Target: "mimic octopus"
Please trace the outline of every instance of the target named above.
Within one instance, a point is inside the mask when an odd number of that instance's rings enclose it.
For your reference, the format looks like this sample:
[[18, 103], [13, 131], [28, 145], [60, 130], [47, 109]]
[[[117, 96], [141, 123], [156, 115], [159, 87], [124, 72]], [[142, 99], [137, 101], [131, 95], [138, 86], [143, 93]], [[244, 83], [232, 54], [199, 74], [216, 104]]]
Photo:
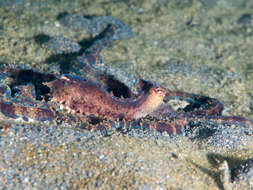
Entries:
[[[242, 117], [234, 116], [222, 116], [223, 104], [216, 99], [200, 95], [177, 91], [170, 91], [163, 87], [152, 82], [144, 80], [139, 76], [139, 83], [136, 88], [138, 93], [136, 94], [131, 91], [129, 87], [113, 77], [113, 76], [94, 68], [94, 65], [99, 65], [102, 61], [100, 54], [104, 47], [110, 45], [112, 41], [116, 40], [129, 38], [133, 35], [130, 28], [124, 23], [118, 19], [109, 16], [95, 17], [89, 17], [85, 18], [76, 14], [64, 17], [60, 22], [67, 26], [73, 22], [79, 27], [88, 25], [94, 31], [100, 31], [100, 33], [84, 47], [80, 47], [76, 42], [73, 46], [71, 41], [63, 37], [57, 37], [48, 42], [48, 46], [66, 55], [69, 51], [70, 47], [77, 47], [77, 51], [70, 54], [75, 60], [71, 68], [78, 67], [74, 73], [85, 72], [91, 77], [83, 77], [67, 74], [58, 75], [54, 74], [46, 74], [25, 68], [18, 68], [13, 64], [2, 64], [0, 67], [0, 111], [1, 117], [5, 119], [18, 120], [22, 122], [67, 122], [73, 124], [81, 124], [85, 129], [104, 130], [123, 124], [129, 128], [137, 128], [148, 129], [169, 134], [184, 134], [185, 128], [193, 122], [201, 121], [203, 124], [211, 122], [218, 124], [221, 123], [245, 125], [253, 126], [253, 121]], [[165, 102], [176, 98], [187, 102], [187, 106], [175, 110]]]
[[[184, 134], [184, 129], [190, 122], [199, 120], [210, 121], [219, 123], [224, 122], [229, 124], [238, 123], [245, 125], [253, 125], [252, 121], [245, 118], [234, 116], [222, 116], [223, 106], [217, 99], [207, 97], [178, 91], [173, 92], [169, 91], [165, 88], [151, 82], [139, 78], [138, 90], [138, 94], [135, 94], [121, 82], [117, 80], [112, 76], [96, 71], [92, 73], [93, 77], [89, 79], [67, 74], [58, 76], [50, 74], [45, 74], [27, 69], [17, 69], [12, 66], [2, 65], [0, 69], [1, 84], [0, 89], [0, 110], [2, 117], [20, 120], [24, 122], [64, 121], [68, 122], [83, 123], [87, 129], [103, 130], [111, 127], [113, 122], [117, 123], [122, 122], [130, 126], [144, 126], [156, 131], [163, 132], [170, 134]], [[175, 97], [183, 99], [189, 103], [185, 108], [177, 110], [173, 110], [170, 106], [165, 103], [164, 99], [170, 100]], [[125, 88], [125, 94], [115, 94], [113, 93], [120, 88]]]

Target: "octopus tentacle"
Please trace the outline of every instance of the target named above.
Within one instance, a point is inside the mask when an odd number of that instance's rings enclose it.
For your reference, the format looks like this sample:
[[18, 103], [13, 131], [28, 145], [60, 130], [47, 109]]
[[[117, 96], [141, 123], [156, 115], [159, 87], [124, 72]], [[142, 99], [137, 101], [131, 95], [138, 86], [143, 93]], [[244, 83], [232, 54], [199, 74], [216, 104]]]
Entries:
[[166, 95], [166, 100], [171, 99], [176, 97], [177, 98], [186, 100], [189, 103], [182, 111], [191, 115], [196, 116], [202, 116], [211, 115], [215, 116], [222, 115], [222, 112], [224, 108], [223, 104], [218, 100], [216, 99], [205, 96], [188, 93], [179, 91], [175, 91], [171, 92], [168, 92]]
[[[222, 116], [223, 105], [216, 99], [203, 96], [178, 91], [174, 92], [169, 92], [164, 88], [144, 80], [140, 78], [137, 88], [140, 93], [134, 94], [122, 83], [110, 76], [97, 72], [92, 73], [98, 78], [88, 79], [70, 75], [56, 76], [44, 74], [30, 70], [23, 69], [19, 70], [6, 68], [6, 73], [1, 73], [1, 69], [5, 71], [4, 67], [0, 67], [0, 76], [1, 81], [0, 90], [0, 111], [3, 117], [14, 119], [21, 119], [26, 122], [35, 121], [54, 121], [58, 120], [73, 123], [81, 123], [85, 128], [103, 131], [111, 128], [116, 125], [118, 130], [123, 125], [128, 128], [139, 128], [157, 131], [162, 133], [165, 132], [171, 135], [183, 135], [184, 131], [192, 122], [199, 121], [205, 124], [209, 122], [234, 124], [237, 123], [244, 125], [253, 125], [252, 121], [245, 118], [234, 116]], [[178, 110], [174, 110], [165, 102], [173, 98], [177, 98], [185, 100], [189, 103], [186, 107]], [[127, 96], [123, 98], [116, 97], [114, 89], [122, 87], [126, 89]], [[59, 107], [62, 107], [69, 112], [62, 111]], [[11, 79], [7, 84], [4, 81]]]
[[[84, 113], [82, 114], [87, 115], [100, 115], [101, 117], [114, 118], [114, 119], [119, 118], [132, 119], [136, 118], [143, 117], [155, 110], [162, 102], [164, 97], [166, 93], [166, 89], [161, 87], [155, 86], [152, 87], [145, 92], [141, 93], [138, 97], [134, 98], [129, 98], [121, 99], [117, 97], [110, 95], [102, 86], [98, 84], [93, 81], [87, 80], [80, 78], [74, 78], [70, 76], [65, 76], [49, 82], [45, 83], [51, 90], [52, 101], [59, 103], [63, 105], [71, 111]], [[71, 92], [75, 92], [74, 94]]]
[[55, 114], [51, 109], [44, 107], [36, 107], [26, 106], [14, 103], [15, 102], [10, 102], [0, 101], [0, 111], [3, 116], [9, 118], [16, 119], [20, 119], [20, 117], [23, 121], [28, 122], [32, 120], [37, 121], [51, 121], [55, 119]]

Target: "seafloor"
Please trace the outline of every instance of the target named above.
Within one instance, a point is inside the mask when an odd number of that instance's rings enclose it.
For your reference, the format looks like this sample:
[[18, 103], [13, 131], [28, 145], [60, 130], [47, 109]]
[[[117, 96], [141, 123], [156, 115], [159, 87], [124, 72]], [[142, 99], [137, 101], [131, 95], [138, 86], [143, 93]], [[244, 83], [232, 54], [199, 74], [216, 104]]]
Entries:
[[[57, 17], [63, 13], [76, 13], [89, 16], [96, 15], [110, 15], [120, 19], [129, 24], [135, 34], [133, 38], [126, 40], [116, 41], [102, 52], [105, 65], [113, 71], [120, 80], [124, 81], [126, 75], [136, 75], [136, 71], [145, 79], [157, 82], [172, 90], [181, 90], [192, 93], [205, 95], [219, 99], [225, 106], [225, 115], [238, 115], [253, 119], [253, 19], [253, 2], [249, 0], [140, 0], [108, 0], [66, 1], [0, 0], [0, 62], [21, 65], [25, 64], [42, 71], [57, 69], [58, 65], [46, 62], [51, 53], [36, 42], [36, 36], [43, 34], [51, 36], [63, 35], [77, 42], [87, 37], [87, 32], [69, 30], [59, 24]], [[223, 145], [216, 146], [209, 142], [193, 140], [186, 137], [160, 137], [129, 135], [115, 132], [110, 137], [103, 137], [99, 133], [80, 130], [75, 129], [68, 125], [38, 124], [34, 125], [12, 124], [7, 123], [13, 127], [0, 133], [0, 189], [121, 189], [182, 189], [209, 190], [234, 188], [241, 189], [253, 188], [248, 186], [240, 187], [240, 184], [227, 184], [220, 166], [226, 160], [230, 169], [242, 161], [253, 157], [252, 134], [248, 139], [240, 141], [240, 145], [230, 146]]]

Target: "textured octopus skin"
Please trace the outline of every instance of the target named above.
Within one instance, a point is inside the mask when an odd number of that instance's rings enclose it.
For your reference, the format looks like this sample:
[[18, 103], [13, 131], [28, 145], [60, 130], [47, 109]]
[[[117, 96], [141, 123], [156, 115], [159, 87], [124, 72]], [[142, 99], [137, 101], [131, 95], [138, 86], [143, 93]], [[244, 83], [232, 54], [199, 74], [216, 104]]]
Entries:
[[[192, 121], [204, 120], [219, 123], [225, 122], [230, 124], [237, 123], [244, 125], [253, 125], [252, 121], [243, 117], [233, 116], [222, 116], [223, 106], [217, 99], [207, 97], [178, 91], [171, 92], [162, 87], [141, 79], [137, 88], [139, 92], [136, 96], [129, 90], [130, 97], [126, 98], [119, 98], [106, 90], [106, 86], [117, 88], [122, 85], [118, 82], [109, 80], [109, 76], [95, 73], [96, 78], [86, 79], [80, 77], [69, 75], [54, 76], [43, 74], [29, 70], [25, 70], [11, 69], [7, 67], [0, 67], [1, 84], [0, 89], [0, 113], [5, 117], [15, 120], [17, 119], [25, 122], [40, 121], [55, 121], [60, 120], [68, 122], [80, 122], [85, 124], [87, 129], [103, 130], [112, 127], [112, 125], [122, 123], [134, 127], [139, 126], [170, 134], [182, 134], [185, 127]], [[190, 99], [198, 105], [191, 103], [184, 109], [175, 111], [169, 106], [165, 104], [164, 99], [171, 99], [174, 97], [179, 97], [185, 99]], [[39, 78], [43, 78], [42, 83], [50, 89], [46, 96], [49, 100], [36, 100], [34, 84], [31, 83]], [[28, 81], [26, 78], [27, 72], [31, 77]], [[26, 84], [19, 84], [18, 81], [26, 81]], [[12, 81], [9, 85], [6, 79]], [[12, 94], [16, 89], [17, 93]]]
[[52, 101], [58, 103], [62, 105], [66, 108], [72, 113], [80, 113], [84, 115], [93, 115], [97, 117], [109, 118], [114, 119], [124, 119], [128, 120], [133, 119], [137, 119], [145, 116], [152, 112], [162, 103], [167, 91], [165, 88], [154, 85], [147, 92], [143, 92], [139, 94], [136, 98], [119, 98], [114, 96], [105, 91], [103, 87], [94, 81], [90, 80], [86, 80], [74, 78], [70, 76], [64, 76], [46, 84], [51, 90]]

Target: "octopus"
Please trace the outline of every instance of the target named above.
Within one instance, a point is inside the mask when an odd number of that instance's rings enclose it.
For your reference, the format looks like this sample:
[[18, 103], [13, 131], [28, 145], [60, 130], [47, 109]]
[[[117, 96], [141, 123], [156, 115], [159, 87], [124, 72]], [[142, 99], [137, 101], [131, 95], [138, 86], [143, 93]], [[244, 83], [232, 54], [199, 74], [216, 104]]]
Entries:
[[[109, 23], [107, 27], [103, 30], [103, 35], [95, 38], [97, 39], [85, 50], [79, 47], [76, 59], [82, 64], [81, 71], [88, 73], [89, 77], [83, 77], [71, 74], [49, 74], [43, 73], [27, 68], [18, 68], [13, 64], [2, 64], [0, 67], [0, 109], [1, 117], [8, 120], [16, 120], [27, 123], [34, 122], [67, 122], [73, 124], [81, 124], [85, 129], [94, 130], [106, 130], [116, 125], [124, 124], [131, 128], [141, 127], [147, 129], [169, 134], [170, 135], [180, 135], [184, 134], [186, 127], [197, 121], [208, 122], [247, 125], [252, 127], [253, 123], [250, 119], [237, 116], [223, 116], [222, 113], [224, 106], [219, 100], [205, 96], [178, 91], [171, 91], [151, 81], [146, 81], [140, 75], [138, 84], [136, 87], [137, 93], [135, 93], [126, 85], [112, 76], [93, 67], [94, 63], [103, 61], [100, 54], [104, 46], [108, 46], [115, 39], [118, 32], [117, 26]], [[174, 110], [167, 102], [174, 99], [179, 99], [188, 103], [185, 107]]]
[[[136, 88], [138, 89], [138, 94], [135, 94], [121, 82], [105, 74], [94, 70], [94, 77], [89, 79], [67, 74], [61, 75], [44, 74], [30, 70], [13, 68], [8, 65], [1, 65], [0, 70], [1, 83], [0, 90], [0, 111], [3, 118], [22, 121], [23, 122], [56, 122], [63, 121], [73, 123], [80, 123], [84, 124], [86, 129], [102, 130], [112, 127], [112, 123], [118, 123], [122, 122], [132, 127], [140, 126], [169, 134], [179, 135], [184, 133], [184, 128], [191, 122], [201, 120], [219, 123], [223, 122], [230, 124], [236, 123], [253, 126], [252, 120], [237, 116], [222, 116], [223, 106], [217, 99], [211, 98], [204, 96], [178, 91], [170, 91], [163, 87], [152, 82], [139, 78], [139, 83]], [[190, 103], [182, 109], [174, 110], [164, 101], [175, 98], [182, 98]], [[120, 88], [126, 88], [127, 92], [127, 97], [123, 97], [124, 94], [117, 94], [117, 96], [113, 93]]]

